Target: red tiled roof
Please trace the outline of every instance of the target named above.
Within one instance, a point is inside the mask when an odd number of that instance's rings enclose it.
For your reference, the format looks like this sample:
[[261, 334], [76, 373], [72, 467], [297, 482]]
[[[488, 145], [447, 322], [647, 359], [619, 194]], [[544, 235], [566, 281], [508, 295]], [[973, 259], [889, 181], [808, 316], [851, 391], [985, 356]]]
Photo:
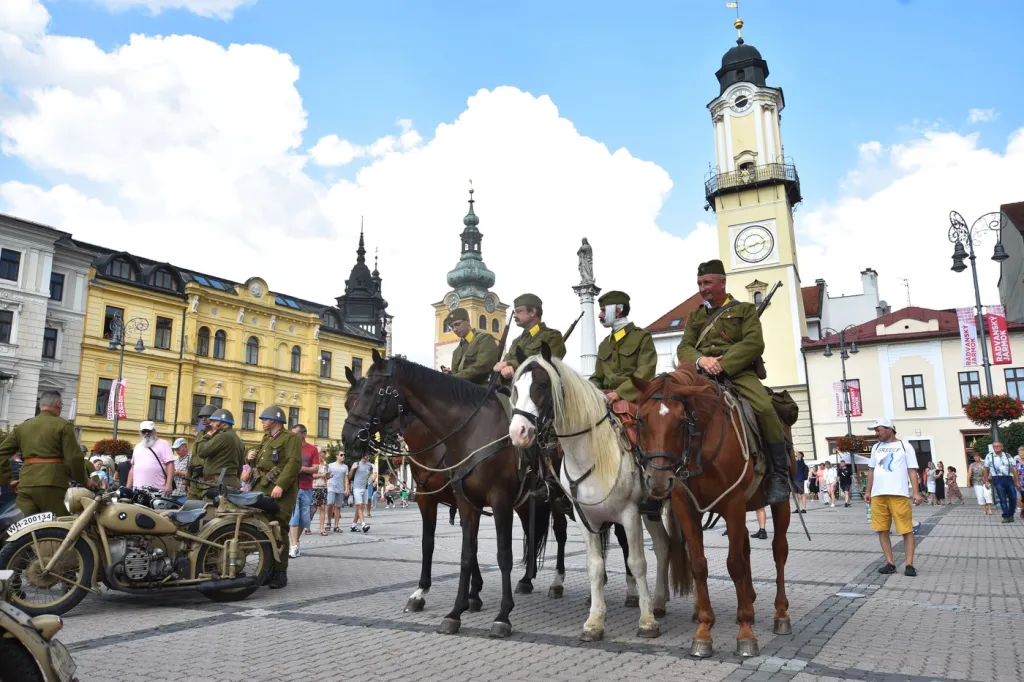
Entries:
[[[959, 337], [959, 326], [955, 310], [937, 310], [918, 307], [908, 307], [858, 325], [854, 329], [846, 338], [859, 344], [882, 343], [948, 337]], [[938, 320], [938, 329], [903, 334], [897, 333], [878, 335], [876, 329], [878, 325], [890, 326], [902, 320], [911, 320], [923, 322]], [[837, 343], [837, 336], [833, 335], [820, 340], [803, 339], [802, 344], [803, 348], [817, 348]], [[1009, 330], [1024, 331], [1024, 324], [1008, 323]]]
[[1018, 202], [1014, 203], [1001, 205], [1000, 209], [1020, 232], [1024, 235], [1024, 202]]
[[646, 330], [652, 333], [682, 331], [685, 324], [686, 319], [690, 313], [697, 309], [703, 302], [699, 293], [696, 293], [691, 296], [646, 327]]
[[803, 303], [805, 314], [805, 318], [819, 318], [821, 311], [820, 307], [824, 287], [823, 283], [817, 283], [814, 285], [801, 288]]

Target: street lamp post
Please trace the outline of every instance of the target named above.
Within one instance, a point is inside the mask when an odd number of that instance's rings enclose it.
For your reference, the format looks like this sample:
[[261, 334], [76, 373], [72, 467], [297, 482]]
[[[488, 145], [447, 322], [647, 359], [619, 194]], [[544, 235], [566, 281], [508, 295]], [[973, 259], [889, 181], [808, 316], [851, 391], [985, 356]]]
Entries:
[[[125, 322], [121, 312], [116, 311], [110, 325], [111, 337], [108, 347], [109, 350], [119, 350], [119, 365], [116, 391], [120, 392], [120, 384], [123, 379], [123, 369], [124, 353], [126, 342], [127, 332], [134, 330], [139, 334], [135, 347], [136, 352], [143, 352], [145, 348], [141, 334], [149, 328], [149, 321], [143, 318], [133, 318]], [[116, 407], [117, 394], [114, 396], [115, 403], [113, 433], [113, 439], [117, 440], [119, 419]]]
[[[998, 235], [992, 259], [999, 263], [1009, 258], [1001, 242], [1001, 216], [999, 212], [991, 212], [980, 216], [969, 229], [966, 222], [958, 211], [950, 211], [949, 241], [954, 244], [953, 265], [951, 269], [958, 274], [966, 269], [965, 258], [970, 260], [975, 297], [975, 310], [979, 344], [981, 349], [982, 360], [986, 382], [986, 395], [993, 395], [993, 383], [983, 321], [981, 297], [976, 264], [975, 245], [980, 245], [984, 232], [991, 231]], [[992, 422], [991, 433], [993, 441], [999, 440], [998, 423]]]
[[[856, 326], [852, 324], [839, 331], [829, 328], [824, 329], [821, 333], [821, 338], [827, 338], [831, 336], [837, 336], [839, 346], [842, 371], [842, 381], [844, 401], [844, 410], [847, 426], [847, 437], [852, 438], [852, 405], [849, 392], [849, 384], [847, 379], [846, 362], [851, 356], [859, 352], [855, 341], [851, 339], [848, 345], [847, 341], [848, 337], [854, 336], [856, 332]], [[851, 453], [851, 465], [853, 473], [853, 478], [851, 492], [855, 494], [859, 487], [857, 480], [855, 453]], [[831, 343], [826, 343], [824, 357], [832, 357]], [[839, 467], [839, 453], [837, 447], [836, 460], [836, 466]]]

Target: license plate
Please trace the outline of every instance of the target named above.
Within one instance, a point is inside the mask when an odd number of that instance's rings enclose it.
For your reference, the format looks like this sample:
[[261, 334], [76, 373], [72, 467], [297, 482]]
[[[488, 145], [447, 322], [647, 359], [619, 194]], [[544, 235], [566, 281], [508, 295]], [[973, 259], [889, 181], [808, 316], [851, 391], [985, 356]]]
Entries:
[[12, 535], [24, 528], [34, 524], [53, 520], [54, 516], [52, 512], [45, 512], [26, 517], [11, 525], [7, 530], [8, 535]]
[[49, 652], [51, 665], [56, 673], [60, 682], [71, 682], [77, 667], [68, 650], [62, 643], [56, 640], [51, 640]]

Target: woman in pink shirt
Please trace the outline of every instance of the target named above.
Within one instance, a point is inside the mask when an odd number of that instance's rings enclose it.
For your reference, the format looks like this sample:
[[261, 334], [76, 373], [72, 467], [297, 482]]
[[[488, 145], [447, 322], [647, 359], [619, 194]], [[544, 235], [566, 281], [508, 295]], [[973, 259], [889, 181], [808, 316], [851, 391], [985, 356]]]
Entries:
[[168, 442], [157, 437], [154, 422], [146, 420], [140, 424], [141, 442], [135, 446], [132, 457], [132, 463], [127, 479], [127, 487], [150, 487], [162, 490], [164, 495], [170, 495], [173, 489], [175, 456]]

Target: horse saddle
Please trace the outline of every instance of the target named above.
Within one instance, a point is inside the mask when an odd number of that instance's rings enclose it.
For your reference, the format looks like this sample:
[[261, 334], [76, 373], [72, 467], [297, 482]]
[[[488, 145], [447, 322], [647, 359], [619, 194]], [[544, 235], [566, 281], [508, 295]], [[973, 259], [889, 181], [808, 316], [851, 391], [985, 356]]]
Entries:
[[[724, 387], [738, 404], [750, 454], [754, 463], [754, 479], [745, 492], [745, 497], [749, 500], [760, 485], [767, 471], [768, 465], [767, 440], [761, 431], [756, 414], [750, 404], [739, 392], [733, 383], [726, 380]], [[772, 399], [773, 406], [782, 423], [789, 428], [797, 421], [799, 407], [787, 391], [775, 392], [765, 387]], [[787, 436], [787, 444], [792, 449], [791, 439]]]
[[637, 434], [637, 425], [638, 405], [634, 403], [623, 400], [616, 400], [611, 405], [611, 409], [612, 413], [619, 423], [622, 431], [628, 437], [632, 450], [636, 450], [638, 441]]

